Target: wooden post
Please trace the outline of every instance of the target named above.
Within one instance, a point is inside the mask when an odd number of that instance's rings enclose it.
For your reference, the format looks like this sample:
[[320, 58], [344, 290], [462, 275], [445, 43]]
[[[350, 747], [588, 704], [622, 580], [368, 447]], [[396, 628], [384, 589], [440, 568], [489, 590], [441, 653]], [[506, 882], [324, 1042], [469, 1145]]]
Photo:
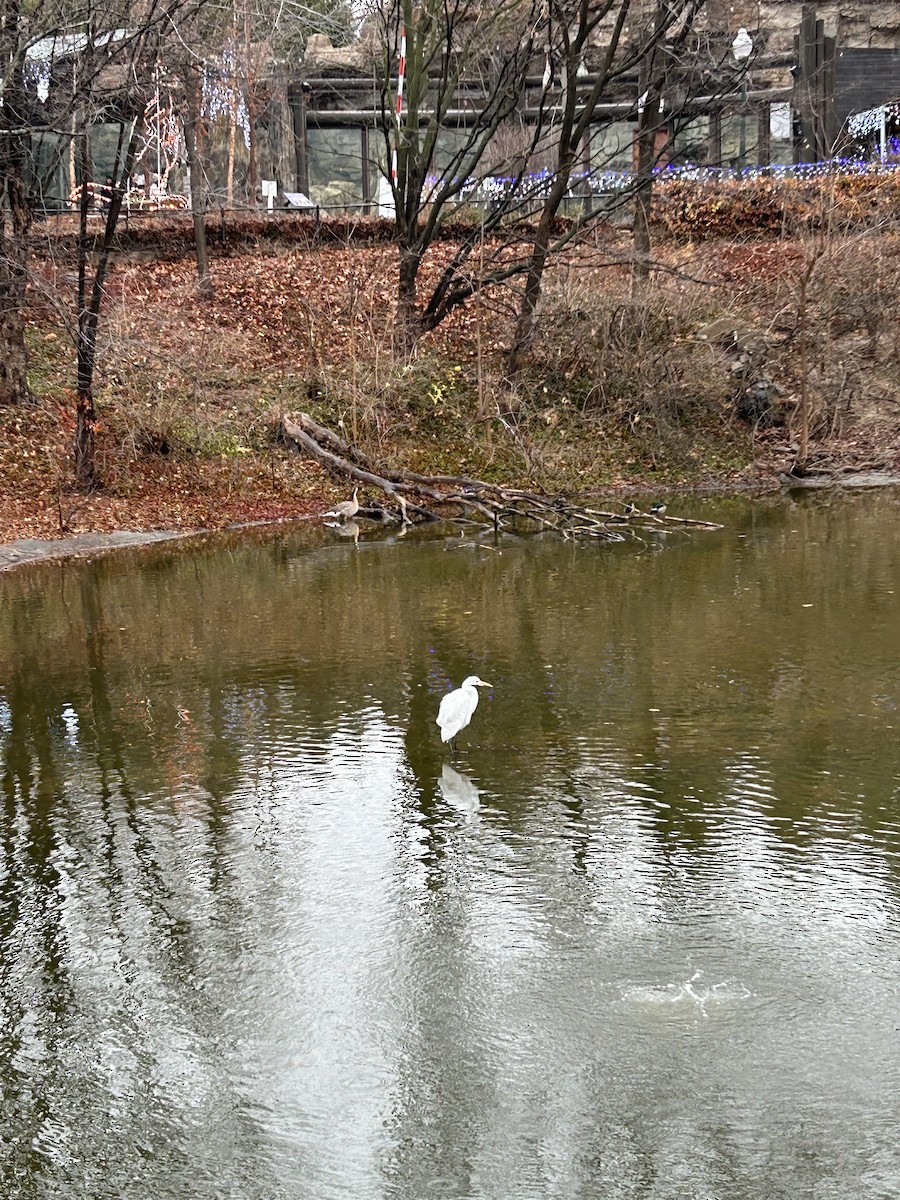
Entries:
[[839, 135], [834, 103], [836, 46], [836, 39], [825, 36], [824, 20], [817, 19], [815, 3], [804, 3], [799, 34], [795, 42], [797, 61], [794, 106], [800, 116], [801, 137], [797, 151], [800, 162], [813, 162], [831, 158]]
[[183, 126], [188, 166], [192, 217], [195, 244], [198, 288], [201, 299], [212, 299], [212, 283], [210, 274], [205, 224], [205, 210], [206, 206], [198, 144], [198, 129], [201, 104], [201, 86], [199, 74], [196, 69], [189, 68], [187, 73], [187, 90], [183, 121]]
[[832, 157], [840, 136], [840, 130], [835, 103], [836, 77], [836, 38], [826, 37], [823, 40], [824, 53], [823, 74], [823, 113], [824, 133], [827, 155]]
[[711, 165], [722, 166], [721, 110], [717, 110], [709, 114], [709, 131], [708, 160]]
[[816, 142], [814, 93], [816, 70], [816, 25], [815, 4], [805, 3], [802, 10], [798, 47], [797, 107], [800, 113], [801, 136], [798, 156], [800, 162], [809, 163], [816, 161]]
[[763, 103], [758, 111], [757, 158], [758, 166], [770, 166], [771, 158], [771, 103]]
[[813, 113], [813, 126], [815, 137], [816, 161], [822, 161], [830, 157], [826, 142], [824, 123], [825, 91], [825, 53], [824, 20], [817, 19], [815, 25], [815, 74], [811, 90]]
[[299, 86], [291, 90], [290, 97], [295, 155], [296, 189], [308, 195], [309, 193], [308, 144], [307, 117], [307, 100], [308, 84], [301, 82]]
[[372, 194], [369, 164], [369, 129], [368, 125], [362, 125], [360, 138], [362, 170], [362, 196], [366, 212], [370, 211], [372, 200]]

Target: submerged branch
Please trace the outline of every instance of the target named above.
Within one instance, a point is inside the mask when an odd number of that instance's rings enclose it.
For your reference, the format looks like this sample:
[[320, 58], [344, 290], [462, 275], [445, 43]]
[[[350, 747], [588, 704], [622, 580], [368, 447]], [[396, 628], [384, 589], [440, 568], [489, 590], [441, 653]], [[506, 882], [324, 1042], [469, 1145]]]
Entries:
[[280, 439], [293, 450], [307, 453], [336, 473], [359, 483], [378, 488], [396, 503], [396, 509], [386, 506], [380, 515], [409, 525], [413, 520], [434, 521], [443, 518], [465, 524], [492, 525], [495, 530], [550, 532], [571, 540], [588, 539], [616, 542], [650, 531], [691, 527], [713, 529], [722, 527], [709, 522], [642, 512], [630, 504], [622, 514], [585, 507], [562, 495], [553, 496], [499, 485], [465, 476], [429, 475], [374, 464], [362, 451], [303, 412], [281, 417]]

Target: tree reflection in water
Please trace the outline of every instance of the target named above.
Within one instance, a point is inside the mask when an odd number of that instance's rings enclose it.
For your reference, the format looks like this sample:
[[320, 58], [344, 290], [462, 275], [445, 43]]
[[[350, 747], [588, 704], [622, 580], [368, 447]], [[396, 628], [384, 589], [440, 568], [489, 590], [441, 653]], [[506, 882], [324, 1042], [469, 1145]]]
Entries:
[[[895, 500], [884, 495], [841, 503], [722, 504], [725, 532], [654, 553], [509, 541], [501, 554], [465, 555], [412, 533], [400, 544], [334, 543], [328, 531], [240, 538], [14, 573], [0, 581], [0, 757], [4, 805], [0, 873], [0, 1192], [40, 1197], [133, 1195], [208, 1196], [499, 1194], [586, 1194], [619, 1178], [678, 1177], [677, 1128], [713, 1195], [758, 1197], [748, 1146], [775, 1143], [799, 1111], [805, 1123], [779, 1159], [813, 1185], [816, 1160], [843, 1179], [860, 1163], [841, 1129], [852, 1125], [808, 1070], [831, 1038], [866, 1065], [868, 1083], [851, 1070], [857, 1127], [894, 1119], [882, 1032], [892, 1020], [883, 987], [898, 949], [897, 585], [900, 563]], [[723, 1005], [685, 1042], [627, 995], [664, 995], [702, 967], [712, 995], [743, 996], [738, 1026]], [[433, 721], [440, 695], [474, 669], [498, 689], [455, 769], [447, 766]], [[768, 1054], [804, 1081], [799, 1096], [758, 1069]], [[683, 1096], [685, 1126], [667, 1112], [666, 1087]], [[702, 1114], [711, 1091], [724, 1098], [715, 1129]]]

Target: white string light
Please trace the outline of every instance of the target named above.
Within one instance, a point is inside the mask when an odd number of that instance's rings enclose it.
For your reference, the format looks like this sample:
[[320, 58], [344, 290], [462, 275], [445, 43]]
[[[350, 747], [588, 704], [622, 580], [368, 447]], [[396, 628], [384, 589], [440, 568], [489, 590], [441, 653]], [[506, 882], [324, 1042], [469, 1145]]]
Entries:
[[[825, 161], [807, 164], [779, 164], [741, 168], [686, 165], [667, 165], [654, 168], [652, 175], [655, 183], [684, 182], [704, 184], [753, 182], [765, 179], [775, 182], [793, 179], [803, 181], [825, 178], [891, 174], [900, 170], [900, 163], [896, 164], [857, 158], [836, 158]], [[548, 195], [555, 178], [553, 171], [545, 170], [521, 178], [493, 176], [467, 181], [459, 191], [465, 201], [491, 202], [506, 198], [514, 191], [522, 200], [541, 199]], [[569, 198], [583, 197], [586, 188], [591, 195], [620, 191], [634, 184], [634, 172], [605, 170], [574, 173], [570, 179]], [[900, 152], [900, 140], [892, 138], [894, 153]]]
[[900, 101], [894, 103], [876, 107], [851, 116], [848, 122], [848, 130], [854, 138], [863, 138], [881, 129], [884, 120], [892, 121], [893, 120], [900, 121]]

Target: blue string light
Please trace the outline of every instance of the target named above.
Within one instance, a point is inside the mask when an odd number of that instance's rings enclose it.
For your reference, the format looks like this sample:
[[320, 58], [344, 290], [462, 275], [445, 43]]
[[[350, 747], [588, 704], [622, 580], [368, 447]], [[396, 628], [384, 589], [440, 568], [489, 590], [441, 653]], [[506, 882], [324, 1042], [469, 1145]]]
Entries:
[[[872, 176], [890, 174], [900, 170], [900, 163], [890, 163], [856, 157], [838, 157], [814, 163], [760, 165], [748, 167], [729, 167], [663, 164], [652, 170], [654, 181], [710, 184], [755, 182], [763, 179], [811, 181], [828, 177]], [[467, 181], [459, 191], [463, 201], [488, 203], [506, 199], [514, 192], [521, 201], [544, 199], [556, 178], [552, 171], [545, 169], [520, 178], [509, 176], [492, 176]], [[572, 174], [567, 196], [574, 199], [583, 198], [586, 191], [593, 195], [614, 193], [634, 184], [634, 172], [613, 170], [595, 171], [588, 170]], [[892, 137], [889, 142], [889, 154], [900, 158], [900, 137]], [[436, 177], [429, 181], [436, 190], [442, 181]]]

